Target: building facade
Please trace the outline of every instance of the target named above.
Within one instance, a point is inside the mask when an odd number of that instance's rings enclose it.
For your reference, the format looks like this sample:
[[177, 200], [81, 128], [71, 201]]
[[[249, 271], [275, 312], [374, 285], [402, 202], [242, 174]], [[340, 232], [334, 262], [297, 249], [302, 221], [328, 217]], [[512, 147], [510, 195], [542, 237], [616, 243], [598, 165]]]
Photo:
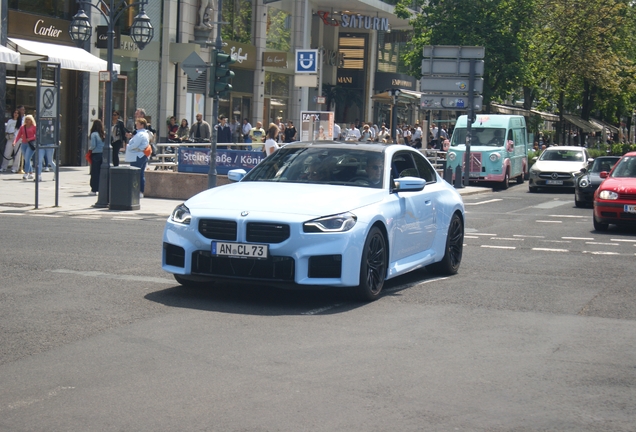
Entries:
[[[392, 87], [416, 91], [417, 81], [405, 74], [399, 57], [406, 47], [411, 33], [408, 21], [395, 17], [392, 5], [378, 0], [348, 1], [345, 8], [336, 0], [264, 0], [225, 0], [222, 4], [221, 33], [225, 51], [237, 61], [231, 68], [235, 73], [230, 94], [219, 101], [219, 114], [238, 121], [246, 118], [252, 124], [261, 121], [265, 126], [279, 118], [299, 124], [301, 110], [335, 111], [335, 121], [344, 125], [353, 122], [389, 123], [391, 110], [396, 108], [400, 122], [414, 123], [419, 115], [418, 105], [413, 99], [401, 100], [394, 106], [392, 101], [373, 97]], [[144, 108], [159, 137], [165, 137], [167, 120], [171, 116], [191, 122], [200, 111], [212, 125], [212, 99], [208, 97], [209, 80], [205, 69], [193, 80], [181, 68], [190, 54], [195, 53], [208, 64], [217, 33], [218, 0], [151, 0], [145, 8], [155, 30], [153, 41], [140, 52], [128, 35], [136, 11], [133, 7], [118, 20], [114, 56], [119, 72], [117, 81], [113, 85], [113, 106], [131, 129], [136, 108]], [[9, 19], [3, 22], [2, 33], [7, 39], [3, 44], [24, 54], [21, 66], [5, 66], [6, 76], [0, 86], [0, 96], [4, 86], [5, 118], [9, 118], [16, 105], [24, 105], [31, 114], [35, 109], [34, 66], [38, 56], [30, 55], [13, 40], [22, 39], [47, 43], [52, 53], [59, 46], [74, 46], [68, 34], [68, 24], [79, 8], [75, 0], [44, 3], [49, 9], [33, 6], [34, 2], [25, 0], [0, 0]], [[62, 68], [61, 161], [63, 165], [81, 165], [88, 143], [88, 132], [93, 119], [104, 118], [104, 87], [97, 70], [73, 70]], [[294, 68], [294, 54], [297, 49], [318, 49], [321, 54], [321, 65], [316, 85], [298, 88]], [[105, 20], [98, 11], [92, 7], [89, 13], [94, 31], [91, 40], [83, 48], [99, 59], [106, 60]], [[321, 92], [326, 103], [318, 103]]]

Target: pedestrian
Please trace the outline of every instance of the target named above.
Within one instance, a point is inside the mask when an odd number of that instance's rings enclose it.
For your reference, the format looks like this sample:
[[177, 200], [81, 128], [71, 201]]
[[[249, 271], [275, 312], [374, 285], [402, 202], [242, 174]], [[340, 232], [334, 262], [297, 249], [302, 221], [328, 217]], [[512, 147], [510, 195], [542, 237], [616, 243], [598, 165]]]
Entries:
[[229, 124], [232, 136], [232, 142], [237, 143], [241, 142], [242, 140], [242, 134], [240, 134], [240, 126], [237, 120], [237, 119], [236, 115]]
[[286, 129], [285, 130], [285, 135], [284, 142], [286, 143], [290, 143], [295, 141], [296, 139], [297, 131], [293, 124], [292, 120], [288, 120]]
[[257, 120], [256, 127], [254, 127], [250, 130], [249, 135], [251, 142], [256, 144], [263, 143], [264, 143], [265, 139], [265, 131], [262, 127], [262, 122], [258, 121]]
[[243, 137], [244, 143], [250, 143], [252, 142], [249, 134], [252, 128], [252, 126], [249, 122], [247, 118], [243, 118], [243, 124], [241, 130]]
[[360, 130], [356, 128], [355, 123], [351, 123], [349, 128], [347, 132], [346, 141], [359, 141], [361, 136]]
[[31, 160], [35, 151], [36, 129], [35, 121], [32, 115], [28, 115], [24, 117], [24, 123], [19, 129], [14, 139], [14, 145], [21, 139], [21, 149], [24, 160], [24, 172], [23, 179], [28, 180], [33, 179], [33, 170]]
[[210, 141], [211, 136], [211, 129], [210, 124], [203, 120], [203, 117], [201, 113], [196, 113], [196, 121], [190, 129], [190, 138], [196, 142]]
[[422, 147], [422, 130], [419, 124], [419, 121], [416, 121], [413, 134], [412, 135], [412, 140], [414, 148], [419, 149], [423, 148]]
[[131, 139], [126, 147], [125, 160], [126, 162], [130, 162], [130, 165], [136, 167], [140, 168], [140, 197], [143, 197], [145, 186], [145, 176], [144, 172], [148, 159], [144, 152], [145, 149], [150, 145], [146, 128], [147, 124], [145, 118], [138, 118], [135, 123], [136, 133]]
[[102, 122], [99, 118], [93, 121], [90, 133], [90, 140], [89, 149], [91, 152], [90, 183], [91, 192], [88, 195], [96, 195], [99, 190], [100, 174], [101, 167], [103, 160], [103, 152], [105, 136], [104, 127]]
[[16, 126], [19, 116], [19, 112], [16, 108], [13, 113], [13, 117], [6, 122], [5, 127], [5, 133], [6, 141], [2, 164], [1, 165], [0, 172], [5, 172], [8, 168], [10, 162], [12, 161], [11, 172], [16, 174], [20, 167], [20, 162], [21, 152], [19, 146], [14, 145], [14, 140], [16, 132]]
[[[232, 143], [232, 133], [230, 127], [227, 123], [227, 118], [221, 114], [219, 117], [219, 122], [217, 126], [216, 125], [217, 131], [217, 143]], [[227, 146], [223, 146], [223, 148], [227, 148]]]
[[[22, 104], [17, 107], [19, 114], [15, 127], [16, 133], [23, 124], [25, 115], [25, 108]], [[18, 174], [25, 174], [25, 171], [23, 170], [24, 164], [24, 157], [22, 149], [22, 144], [20, 144], [20, 148], [17, 150], [20, 155], [20, 164], [18, 167]]]
[[177, 132], [178, 140], [183, 141], [188, 140], [190, 135], [190, 130], [187, 119], [183, 118], [181, 121], [181, 123]]
[[279, 134], [279, 129], [276, 124], [272, 123], [269, 127], [267, 133], [267, 138], [265, 142], [264, 149], [266, 156], [270, 156], [280, 148], [277, 142], [277, 138]]
[[410, 130], [408, 125], [405, 124], [403, 128], [402, 135], [404, 142], [405, 145], [411, 145], [411, 140], [412, 134]]
[[119, 153], [123, 147], [126, 140], [126, 137], [129, 132], [126, 128], [123, 121], [121, 119], [118, 111], [113, 111], [112, 120], [111, 142], [112, 152], [112, 162], [115, 167], [119, 166]]
[[172, 115], [169, 119], [168, 124], [168, 140], [171, 141], [178, 141], [178, 131], [179, 127], [176, 122], [176, 117]]
[[370, 130], [369, 124], [365, 124], [362, 131], [360, 136], [359, 141], [364, 142], [371, 142], [373, 138], [372, 139], [372, 134]]
[[341, 128], [338, 124], [334, 122], [333, 129], [333, 140], [336, 141], [340, 140], [341, 136]]

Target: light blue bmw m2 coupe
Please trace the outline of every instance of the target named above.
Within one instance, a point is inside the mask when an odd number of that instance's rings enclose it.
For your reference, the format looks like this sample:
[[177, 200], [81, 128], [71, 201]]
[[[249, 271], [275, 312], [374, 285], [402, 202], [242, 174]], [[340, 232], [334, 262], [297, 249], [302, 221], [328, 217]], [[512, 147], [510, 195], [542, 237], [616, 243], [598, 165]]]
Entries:
[[384, 281], [420, 268], [447, 275], [457, 273], [462, 258], [465, 216], [463, 201], [458, 192], [438, 175], [427, 159], [417, 150], [406, 146], [359, 143], [320, 142], [289, 143], [264, 160], [248, 173], [230, 172], [230, 176], [240, 181], [201, 192], [175, 208], [166, 224], [163, 237], [163, 269], [173, 274], [178, 283], [187, 286], [207, 286], [220, 280], [296, 288], [339, 287], [350, 290], [359, 299], [370, 301], [380, 296]]

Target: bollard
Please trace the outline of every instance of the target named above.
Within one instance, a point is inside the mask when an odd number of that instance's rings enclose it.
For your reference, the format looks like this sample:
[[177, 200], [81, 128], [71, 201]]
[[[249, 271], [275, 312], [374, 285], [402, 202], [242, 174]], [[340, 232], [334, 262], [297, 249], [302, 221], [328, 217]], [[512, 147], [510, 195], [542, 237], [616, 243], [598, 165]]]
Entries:
[[454, 186], [457, 190], [464, 187], [462, 179], [462, 169], [461, 165], [458, 165], [455, 170], [455, 175]]
[[453, 174], [452, 169], [451, 167], [447, 167], [444, 171], [444, 180], [448, 182], [449, 184], [453, 184]]

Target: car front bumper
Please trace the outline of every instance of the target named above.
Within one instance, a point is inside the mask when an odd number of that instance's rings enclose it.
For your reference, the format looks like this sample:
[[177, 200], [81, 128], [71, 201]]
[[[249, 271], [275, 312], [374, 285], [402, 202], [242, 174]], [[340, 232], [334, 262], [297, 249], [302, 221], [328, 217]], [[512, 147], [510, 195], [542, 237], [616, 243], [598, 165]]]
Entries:
[[636, 213], [628, 213], [624, 211], [625, 205], [634, 205], [636, 203], [632, 202], [608, 201], [602, 201], [596, 200], [594, 203], [594, 216], [597, 221], [603, 223], [622, 225], [631, 225], [636, 226]]

